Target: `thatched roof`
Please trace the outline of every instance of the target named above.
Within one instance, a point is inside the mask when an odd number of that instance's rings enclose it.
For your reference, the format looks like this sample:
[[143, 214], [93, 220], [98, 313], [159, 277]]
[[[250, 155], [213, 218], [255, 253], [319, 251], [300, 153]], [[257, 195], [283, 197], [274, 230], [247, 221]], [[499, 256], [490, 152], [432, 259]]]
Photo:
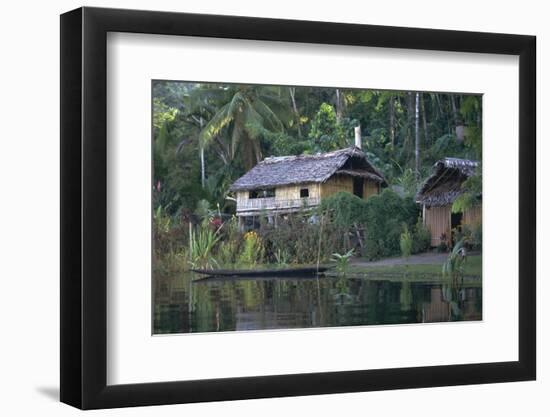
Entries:
[[266, 158], [239, 179], [230, 187], [230, 191], [242, 191], [305, 183], [321, 183], [326, 181], [335, 174], [360, 176], [377, 182], [384, 186], [388, 185], [383, 176], [368, 160], [364, 152], [355, 147], [351, 147], [331, 152], [309, 155], [270, 157]]
[[462, 184], [466, 179], [474, 174], [479, 163], [475, 161], [456, 158], [445, 158], [436, 162], [433, 168], [433, 173], [422, 185], [416, 196], [416, 201], [427, 206], [442, 206], [452, 204], [457, 197], [463, 194]]

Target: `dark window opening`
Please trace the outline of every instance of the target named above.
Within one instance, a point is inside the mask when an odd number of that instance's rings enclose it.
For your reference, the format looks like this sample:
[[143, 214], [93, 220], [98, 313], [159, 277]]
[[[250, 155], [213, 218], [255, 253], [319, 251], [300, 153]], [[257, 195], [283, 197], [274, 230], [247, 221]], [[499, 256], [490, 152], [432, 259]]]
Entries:
[[459, 213], [451, 213], [451, 229], [455, 229], [456, 227], [459, 231], [460, 230], [463, 216], [462, 212], [457, 212]]
[[451, 241], [452, 245], [456, 244], [457, 240], [457, 232], [459, 235], [462, 231], [462, 224], [463, 214], [462, 212], [454, 213], [451, 212]]
[[353, 194], [359, 197], [359, 198], [363, 198], [363, 189], [364, 179], [360, 177], [354, 177], [353, 180]]
[[305, 198], [309, 197], [309, 189], [307, 188], [303, 188], [301, 189], [300, 190], [300, 198]]
[[249, 199], [266, 198], [276, 197], [275, 196], [275, 189], [273, 188], [269, 188], [271, 189], [267, 189], [253, 190], [249, 191]]

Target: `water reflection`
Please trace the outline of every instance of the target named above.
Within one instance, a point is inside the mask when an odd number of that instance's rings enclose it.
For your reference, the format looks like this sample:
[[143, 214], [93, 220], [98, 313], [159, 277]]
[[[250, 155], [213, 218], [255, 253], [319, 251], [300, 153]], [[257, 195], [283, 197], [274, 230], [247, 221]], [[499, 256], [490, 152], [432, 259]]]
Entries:
[[481, 320], [482, 309], [481, 305], [482, 291], [480, 285], [450, 285], [438, 283], [379, 280], [356, 278], [297, 278], [213, 279], [193, 282], [191, 275], [184, 275], [157, 283], [155, 288], [154, 333], [179, 333], [327, 327], [362, 325]]

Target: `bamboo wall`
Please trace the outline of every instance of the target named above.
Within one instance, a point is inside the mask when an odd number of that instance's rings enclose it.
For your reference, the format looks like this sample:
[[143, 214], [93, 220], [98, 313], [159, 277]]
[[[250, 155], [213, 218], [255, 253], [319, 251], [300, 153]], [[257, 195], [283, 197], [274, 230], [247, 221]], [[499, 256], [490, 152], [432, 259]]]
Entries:
[[[427, 208], [424, 209], [424, 223], [430, 231], [431, 235], [431, 242], [432, 246], [438, 246], [441, 241], [440, 237], [444, 232], [449, 240], [451, 236], [451, 205]], [[472, 226], [481, 224], [482, 220], [482, 207], [481, 204], [479, 205], [467, 210], [463, 212], [462, 224]]]
[[[352, 176], [335, 175], [326, 182], [321, 184], [317, 183], [310, 183], [293, 185], [281, 186], [275, 188], [275, 197], [260, 199], [249, 199], [249, 191], [236, 191], [237, 209], [243, 216], [250, 215], [250, 212], [262, 210], [276, 210], [295, 209], [301, 207], [304, 203], [311, 206], [319, 204], [320, 199], [324, 198], [341, 191], [345, 191], [353, 193], [353, 180]], [[365, 199], [374, 194], [377, 194], [379, 190], [378, 184], [372, 181], [365, 180], [363, 186], [363, 198]], [[310, 193], [307, 199], [300, 197], [300, 190], [307, 187]]]
[[276, 189], [275, 196], [276, 200], [291, 200], [300, 199], [300, 190], [304, 188], [309, 188], [309, 198], [316, 198], [320, 197], [320, 187], [318, 183], [307, 183], [309, 184], [304, 184], [284, 186], [278, 187]]
[[[349, 176], [339, 175], [335, 175], [325, 182], [321, 184], [320, 191], [320, 197], [324, 198], [341, 191], [346, 191], [353, 194], [353, 177]], [[379, 186], [376, 182], [365, 179], [363, 185], [363, 198], [366, 199], [370, 196], [374, 194], [378, 194], [379, 190]]]
[[379, 184], [373, 181], [368, 181], [370, 180], [365, 179], [363, 189], [363, 198], [366, 199], [372, 195], [378, 194], [379, 192]]
[[442, 234], [446, 234], [447, 238], [450, 239], [451, 209], [451, 204], [446, 206], [434, 207], [429, 208], [425, 206], [424, 211], [424, 223], [430, 231], [431, 235], [431, 246], [438, 246], [441, 242], [440, 238]]
[[[309, 184], [304, 184], [284, 186], [276, 187], [275, 192], [275, 200], [293, 200], [300, 199], [300, 190], [304, 188], [309, 188], [309, 198], [316, 198], [320, 197], [320, 184], [316, 183], [307, 183]], [[249, 191], [237, 191], [237, 203], [244, 204], [249, 200]]]
[[320, 190], [320, 194], [321, 198], [325, 198], [336, 193], [341, 191], [345, 191], [353, 193], [353, 180], [351, 176], [334, 175], [333, 177], [329, 178], [326, 182], [321, 184]]
[[483, 205], [479, 204], [465, 211], [464, 210], [463, 219], [463, 224], [473, 226], [481, 224], [482, 220], [482, 206]]

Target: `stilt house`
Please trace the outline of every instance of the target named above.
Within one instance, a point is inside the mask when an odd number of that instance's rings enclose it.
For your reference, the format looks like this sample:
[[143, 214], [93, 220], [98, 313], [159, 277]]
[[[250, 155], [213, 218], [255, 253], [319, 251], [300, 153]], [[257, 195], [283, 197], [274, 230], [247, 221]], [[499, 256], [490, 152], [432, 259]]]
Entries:
[[479, 198], [479, 204], [463, 212], [453, 213], [451, 209], [454, 201], [465, 192], [461, 186], [465, 180], [474, 174], [479, 162], [463, 159], [453, 158], [444, 158], [434, 164], [433, 173], [422, 185], [416, 197], [416, 202], [422, 205], [423, 222], [431, 232], [431, 246], [437, 246], [442, 242], [449, 244], [451, 239], [451, 231], [464, 225], [475, 225], [481, 223], [482, 215], [481, 194]]
[[354, 146], [327, 153], [310, 155], [267, 157], [235, 182], [229, 189], [236, 193], [237, 206], [236, 213], [240, 220], [264, 214], [273, 219], [278, 215], [282, 215], [317, 206], [323, 198], [340, 191], [346, 191], [365, 199], [371, 195], [379, 193], [381, 188], [387, 186], [386, 181], [381, 173], [372, 165], [359, 147]]

